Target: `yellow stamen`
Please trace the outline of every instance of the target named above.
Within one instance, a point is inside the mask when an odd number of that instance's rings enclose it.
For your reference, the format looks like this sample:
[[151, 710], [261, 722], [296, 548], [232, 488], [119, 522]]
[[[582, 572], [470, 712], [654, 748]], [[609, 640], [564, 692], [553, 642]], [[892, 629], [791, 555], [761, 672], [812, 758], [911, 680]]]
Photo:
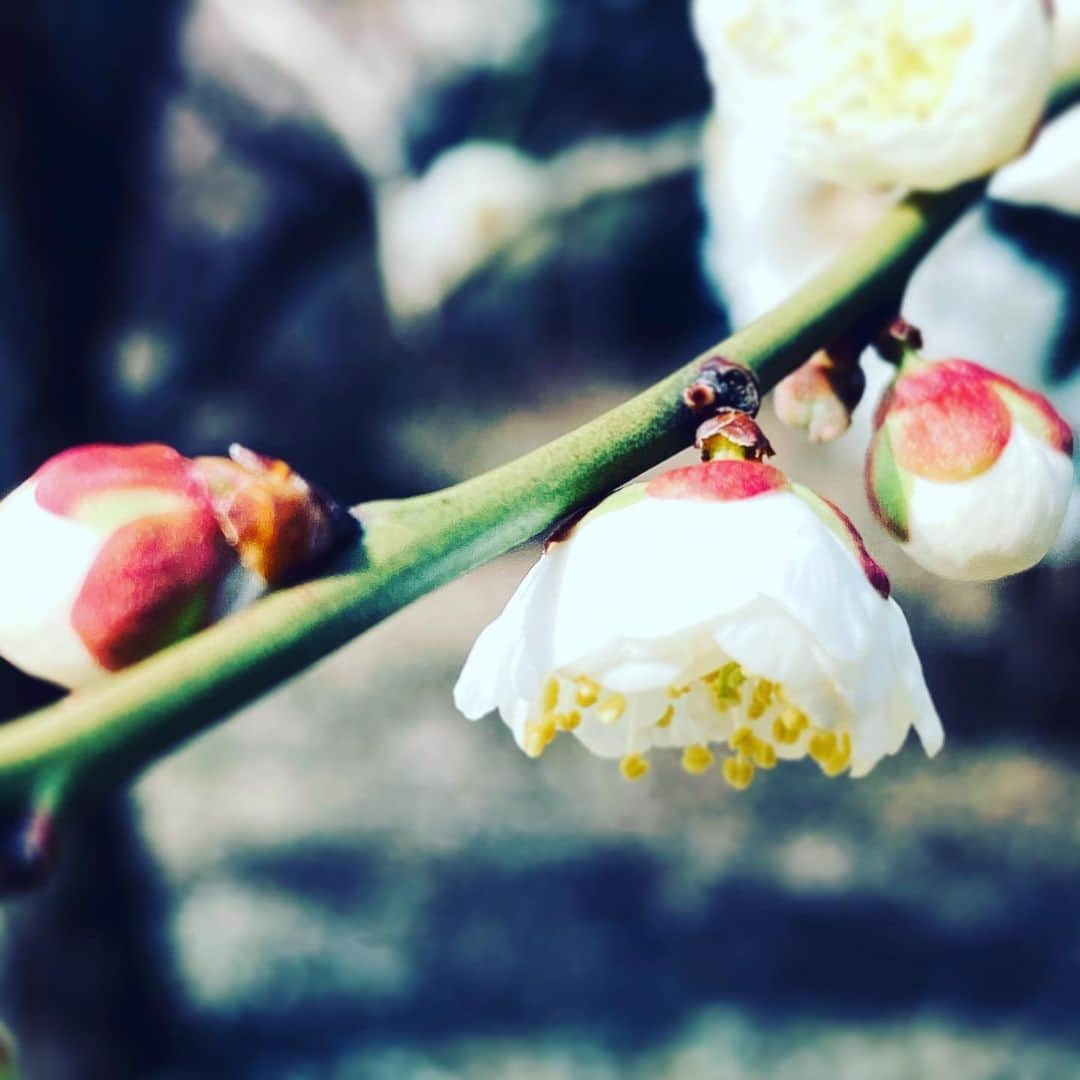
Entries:
[[575, 698], [576, 704], [582, 708], [588, 708], [595, 704], [599, 697], [602, 688], [598, 682], [585, 675], [576, 677], [574, 681], [577, 687]]
[[805, 714], [796, 708], [789, 707], [774, 721], [772, 731], [774, 740], [779, 744], [788, 746], [796, 744], [800, 737], [809, 725], [809, 721]]
[[755, 765], [741, 756], [737, 758], [728, 758], [723, 762], [722, 771], [725, 781], [736, 790], [744, 790], [749, 787], [753, 780], [755, 772]]
[[578, 728], [581, 722], [581, 713], [577, 710], [573, 710], [569, 713], [559, 714], [555, 717], [556, 725], [559, 731], [570, 732]]
[[831, 759], [837, 748], [837, 737], [835, 732], [828, 730], [819, 730], [814, 732], [809, 741], [808, 748], [809, 754], [814, 761], [823, 766]]
[[557, 734], [557, 717], [549, 712], [538, 720], [530, 721], [526, 726], [525, 751], [529, 757], [539, 758], [547, 746], [553, 742]]
[[656, 722], [656, 726], [660, 728], [667, 728], [671, 726], [675, 715], [675, 707], [670, 704]]
[[715, 760], [714, 755], [707, 746], [696, 744], [685, 748], [682, 756], [681, 765], [684, 771], [692, 775], [701, 775], [708, 771], [712, 766]]
[[550, 677], [544, 684], [541, 696], [540, 703], [541, 712], [546, 713], [552, 712], [557, 707], [560, 690], [558, 679], [554, 677]]
[[620, 772], [624, 779], [631, 782], [639, 780], [649, 772], [650, 764], [641, 754], [631, 753], [623, 757], [620, 762]]
[[755, 685], [748, 710], [748, 717], [752, 720], [759, 719], [767, 710], [777, 689], [776, 684], [764, 679], [759, 679]]
[[620, 693], [614, 693], [597, 706], [597, 715], [601, 722], [608, 725], [616, 723], [624, 714], [627, 702], [625, 696]]
[[671, 685], [668, 689], [668, 698], [675, 700], [689, 693], [692, 687], [687, 686], [681, 686]]
[[836, 748], [827, 760], [819, 763], [824, 773], [830, 777], [836, 777], [842, 774], [850, 765], [852, 753], [851, 737], [849, 733], [843, 732], [838, 739]]
[[715, 705], [721, 711], [725, 711], [741, 701], [741, 693], [739, 689], [746, 680], [746, 676], [738, 662], [732, 661], [705, 675], [702, 679], [709, 691]]
[[750, 750], [751, 758], [757, 767], [768, 770], [774, 768], [777, 763], [777, 756], [775, 748], [771, 744], [756, 738]]
[[752, 729], [746, 725], [738, 728], [729, 736], [728, 743], [731, 749], [738, 751], [742, 751], [749, 752], [755, 741], [755, 737]]

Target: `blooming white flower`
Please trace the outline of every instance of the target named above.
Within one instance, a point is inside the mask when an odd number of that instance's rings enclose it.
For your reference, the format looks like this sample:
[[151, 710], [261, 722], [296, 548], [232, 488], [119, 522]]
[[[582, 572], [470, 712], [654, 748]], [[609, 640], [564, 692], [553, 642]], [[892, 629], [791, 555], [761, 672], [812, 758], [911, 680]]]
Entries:
[[791, 482], [771, 465], [753, 461], [717, 460], [677, 469], [615, 493], [555, 540], [474, 647], [453, 693], [458, 709], [474, 720], [497, 708], [523, 750], [537, 757], [560, 731], [571, 732], [595, 755], [620, 758], [623, 775], [632, 780], [648, 771], [647, 752], [655, 748], [681, 749], [683, 767], [692, 774], [709, 770], [721, 745], [729, 749], [721, 770], [731, 786], [741, 788], [779, 759], [813, 758], [827, 774], [862, 776], [883, 756], [897, 752], [914, 725], [928, 753], [935, 754], [944, 740], [902, 612], [888, 594], [888, 581], [847, 519], [830, 504]]
[[186, 458], [165, 445], [83, 446], [53, 457], [0, 503], [0, 656], [31, 674], [74, 689], [143, 658], [198, 629], [325, 556], [350, 530], [336, 508], [285, 465], [234, 446], [231, 458]]
[[744, 133], [770, 142], [811, 175], [846, 185], [939, 190], [992, 170], [1021, 151], [1033, 132], [1049, 91], [1052, 65], [1051, 23], [1043, 0], [823, 0], [694, 0], [695, 26], [721, 106]]
[[1073, 485], [1073, 433], [1046, 398], [978, 365], [958, 358], [929, 363], [911, 353], [878, 410], [866, 470], [867, 489], [873, 511], [917, 563], [941, 576], [961, 580], [988, 580], [1016, 573], [1035, 564], [1049, 551], [1062, 525]]

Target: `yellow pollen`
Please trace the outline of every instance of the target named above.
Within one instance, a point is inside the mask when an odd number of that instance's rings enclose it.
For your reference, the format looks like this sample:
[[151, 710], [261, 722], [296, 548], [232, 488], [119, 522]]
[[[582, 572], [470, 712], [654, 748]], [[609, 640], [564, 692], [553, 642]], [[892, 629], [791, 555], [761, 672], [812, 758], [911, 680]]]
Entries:
[[540, 700], [540, 706], [541, 712], [546, 713], [552, 712], [556, 707], [558, 703], [560, 689], [558, 679], [554, 677], [550, 677], [544, 684]]
[[766, 679], [759, 679], [755, 685], [748, 710], [748, 717], [753, 720], [759, 719], [767, 710], [777, 689], [777, 685]]
[[722, 771], [725, 781], [733, 788], [737, 790], [744, 790], [749, 787], [753, 780], [755, 773], [755, 765], [741, 756], [737, 758], [728, 758], [723, 762]]
[[614, 693], [597, 706], [597, 715], [601, 722], [608, 725], [616, 723], [624, 714], [626, 707], [626, 697], [620, 693]]
[[570, 732], [575, 730], [581, 723], [581, 715], [578, 710], [574, 710], [568, 713], [559, 714], [555, 717], [556, 725], [559, 731]]
[[828, 730], [819, 730], [814, 732], [809, 741], [808, 748], [809, 754], [814, 761], [823, 766], [830, 760], [837, 749], [838, 740], [835, 732]]
[[582, 708], [588, 708], [595, 704], [599, 697], [601, 690], [600, 685], [588, 676], [582, 675], [573, 680], [577, 687], [575, 698], [576, 704]]
[[629, 753], [621, 759], [619, 768], [624, 779], [631, 782], [639, 780], [649, 772], [650, 764], [641, 754]]
[[756, 740], [753, 732], [751, 728], [747, 726], [743, 726], [738, 728], [729, 736], [728, 743], [732, 750], [748, 752], [752, 747]]
[[738, 662], [732, 661], [702, 677], [702, 681], [707, 687], [717, 709], [722, 712], [741, 702], [741, 693], [739, 689], [746, 680], [746, 676]]
[[808, 719], [804, 713], [793, 707], [789, 707], [773, 722], [773, 740], [782, 745], [794, 745], [809, 725]]
[[777, 763], [777, 756], [775, 748], [770, 744], [760, 739], [755, 739], [750, 751], [751, 758], [757, 767], [768, 770], [774, 768]]
[[682, 756], [681, 765], [684, 771], [692, 775], [701, 775], [708, 771], [712, 766], [715, 760], [714, 755], [707, 746], [697, 744], [686, 747]]
[[671, 726], [675, 715], [675, 707], [670, 704], [656, 722], [656, 726], [660, 728], [667, 728]]
[[836, 748], [830, 756], [824, 761], [819, 762], [823, 772], [830, 777], [836, 777], [842, 774], [850, 765], [852, 750], [850, 733], [844, 732], [839, 737]]
[[548, 713], [538, 720], [530, 721], [526, 726], [525, 751], [529, 757], [539, 758], [545, 749], [557, 736], [557, 719], [554, 714]]
[[677, 686], [673, 685], [668, 687], [668, 698], [675, 700], [689, 693], [692, 687], [687, 686]]

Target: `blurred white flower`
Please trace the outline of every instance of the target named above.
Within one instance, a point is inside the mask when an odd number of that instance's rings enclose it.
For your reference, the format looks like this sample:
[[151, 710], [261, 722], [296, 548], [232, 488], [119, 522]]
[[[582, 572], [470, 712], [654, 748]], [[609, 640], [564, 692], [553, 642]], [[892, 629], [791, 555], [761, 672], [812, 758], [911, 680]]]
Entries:
[[928, 753], [935, 754], [944, 740], [902, 612], [888, 594], [888, 581], [847, 519], [828, 503], [790, 481], [773, 466], [754, 461], [717, 460], [671, 471], [612, 495], [551, 544], [500, 615], [480, 636], [454, 689], [457, 708], [474, 720], [497, 708], [525, 753], [538, 757], [559, 732], [570, 732], [594, 754], [621, 759], [622, 775], [635, 780], [649, 770], [646, 753], [655, 748], [681, 749], [683, 768], [694, 774], [708, 771], [722, 746], [730, 751], [720, 767], [727, 782], [740, 789], [779, 759], [813, 758], [828, 775], [864, 776], [882, 756], [897, 752], [914, 725]]
[[1080, 106], [1074, 106], [1046, 127], [1026, 154], [997, 173], [990, 184], [990, 195], [996, 199], [1017, 204], [1042, 207], [1080, 216]]
[[929, 363], [911, 354], [879, 408], [866, 469], [868, 495], [877, 516], [916, 562], [930, 571], [955, 580], [991, 580], [1027, 569], [1046, 555], [1061, 529], [1073, 483], [1073, 432], [1045, 398], [974, 363], [956, 359]]
[[482, 142], [464, 143], [442, 154], [419, 180], [384, 185], [380, 192], [379, 223], [380, 261], [390, 303], [396, 315], [405, 318], [426, 313], [547, 209], [548, 188], [543, 167], [508, 145]]
[[588, 138], [548, 159], [534, 160], [507, 144], [476, 141], [458, 145], [442, 153], [420, 178], [389, 181], [380, 186], [378, 199], [380, 263], [392, 310], [402, 320], [419, 317], [437, 308], [446, 297], [513, 242], [553, 216], [573, 211], [591, 198], [634, 188], [695, 167], [699, 157], [699, 124], [676, 124], [652, 134], [633, 138]]
[[1080, 73], [1080, 0], [1052, 0], [1054, 43], [1054, 75], [1065, 76]]
[[1051, 31], [1043, 0], [814, 0], [694, 0], [695, 26], [722, 109], [746, 136], [766, 140], [811, 176], [853, 186], [941, 189], [989, 171], [1018, 154], [1029, 139], [1045, 103], [1051, 80]]

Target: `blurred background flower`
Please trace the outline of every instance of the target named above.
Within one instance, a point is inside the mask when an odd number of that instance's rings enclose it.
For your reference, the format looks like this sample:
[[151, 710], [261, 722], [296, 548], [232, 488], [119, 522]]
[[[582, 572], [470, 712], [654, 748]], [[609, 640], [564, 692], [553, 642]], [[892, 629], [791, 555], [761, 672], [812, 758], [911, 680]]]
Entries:
[[[1073, 528], [1051, 564], [996, 587], [938, 582], [919, 570], [874, 526], [861, 491], [861, 462], [883, 373], [876, 367], [849, 433], [822, 448], [762, 417], [787, 472], [849, 508], [907, 609], [951, 743], [932, 767], [915, 751], [888, 760], [856, 786], [795, 767], [739, 796], [679, 781], [677, 762], [632, 787], [564, 744], [530, 763], [494, 725], [463, 728], [448, 694], [474, 634], [501, 609], [534, 553], [515, 555], [436, 594], [153, 770], [128, 798], [96, 807], [70, 831], [60, 876], [43, 892], [4, 909], [0, 1007], [32, 1076], [757, 1077], [1070, 1075], [1078, 1070], [1074, 1017], [1080, 969], [1075, 653], [1080, 597]], [[509, 458], [616, 402], [780, 298], [872, 220], [883, 199], [810, 180], [734, 137], [717, 117], [685, 4], [664, 0], [194, 0], [87, 7], [37, 0], [7, 14], [0, 121], [0, 415], [9, 488], [59, 448], [84, 441], [161, 440], [193, 456], [238, 440], [282, 457], [347, 501], [426, 489]], [[932, 356], [969, 355], [1047, 393], [1075, 427], [1080, 417], [1077, 221], [1056, 196], [996, 198], [964, 219], [917, 275], [907, 299]], [[7, 671], [4, 697], [12, 714], [50, 692]], [[1055, 49], [1067, 64], [1076, 4], [1060, 0]]]

